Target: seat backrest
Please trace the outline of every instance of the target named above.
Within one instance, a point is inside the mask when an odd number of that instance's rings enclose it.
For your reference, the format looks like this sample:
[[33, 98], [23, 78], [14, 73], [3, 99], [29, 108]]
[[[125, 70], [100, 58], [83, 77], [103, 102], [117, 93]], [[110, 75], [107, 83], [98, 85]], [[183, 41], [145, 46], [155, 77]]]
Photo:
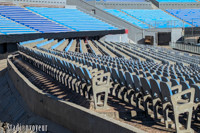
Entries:
[[160, 71], [156, 71], [157, 76], [158, 75], [162, 75], [162, 72]]
[[162, 80], [160, 76], [156, 74], [154, 74], [153, 77], [154, 79], [162, 81], [160, 80]]
[[170, 76], [169, 73], [164, 72], [163, 75], [163, 76], [167, 77]]
[[132, 68], [130, 67], [128, 67], [128, 71], [132, 73], [133, 72], [134, 72]]
[[198, 103], [200, 102], [200, 86], [196, 85], [191, 85], [191, 88], [192, 86], [195, 90], [195, 96], [194, 100], [197, 104]]
[[117, 83], [117, 82], [120, 83], [119, 74], [118, 70], [116, 68], [112, 68], [111, 76], [114, 82]]
[[75, 68], [74, 65], [72, 63], [69, 63], [70, 69], [72, 73], [73, 76], [75, 72]]
[[161, 93], [160, 88], [160, 84], [157, 80], [153, 79], [150, 79], [150, 83], [152, 92], [152, 95], [154, 99], [156, 98], [160, 98], [161, 100]]
[[178, 78], [177, 75], [173, 74], [170, 74], [171, 78], [176, 79]]
[[141, 84], [140, 79], [138, 75], [132, 75], [133, 77], [135, 89], [136, 93], [137, 92], [141, 91]]
[[146, 95], [150, 94], [152, 96], [151, 86], [149, 80], [145, 77], [144, 77], [140, 78], [140, 79], [142, 87], [143, 94]]
[[187, 81], [189, 81], [189, 84], [190, 86], [197, 83], [191, 78], [188, 78]]
[[85, 75], [84, 75], [87, 81], [87, 83], [91, 83], [92, 77], [88, 69], [84, 67], [83, 66], [83, 70]]
[[142, 71], [139, 71], [140, 76], [142, 73], [143, 77], [146, 77], [146, 73]]
[[124, 86], [125, 84], [126, 86], [126, 78], [124, 72], [120, 70], [119, 73], [119, 78], [120, 76], [119, 80], [120, 78], [120, 84]]
[[125, 72], [126, 81], [127, 85], [126, 83], [128, 89], [132, 89], [135, 88], [134, 83], [133, 77], [130, 72]]
[[69, 67], [70, 69], [68, 62], [64, 61], [63, 64], [64, 62], [64, 68], [66, 73], [70, 74], [70, 72]]
[[166, 77], [162, 76], [164, 77], [161, 77], [162, 81], [165, 82], [169, 82], [170, 80]]
[[153, 75], [151, 73], [147, 72], [146, 71], [146, 76], [149, 77], [153, 77]]
[[170, 79], [171, 83], [171, 87], [181, 84], [175, 79]]
[[133, 71], [138, 75], [139, 75], [139, 71], [138, 70], [134, 68]]
[[160, 82], [160, 86], [162, 97], [162, 101], [163, 103], [170, 102], [171, 102], [171, 97], [173, 94], [171, 89], [169, 85], [165, 82], [160, 81], [162, 82]]
[[190, 88], [190, 86], [187, 82], [181, 81], [182, 88], [182, 92], [183, 91]]

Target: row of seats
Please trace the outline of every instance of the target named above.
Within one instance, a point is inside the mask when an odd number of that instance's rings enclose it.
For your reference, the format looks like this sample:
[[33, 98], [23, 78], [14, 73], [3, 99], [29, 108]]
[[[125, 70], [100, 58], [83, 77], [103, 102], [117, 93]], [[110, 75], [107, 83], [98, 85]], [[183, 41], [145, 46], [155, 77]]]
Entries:
[[135, 51], [141, 52], [142, 54], [153, 57], [154, 59], [158, 59], [162, 61], [165, 60], [172, 61], [181, 64], [189, 65], [194, 67], [196, 68], [200, 67], [198, 65], [200, 62], [200, 60], [198, 56], [193, 56], [195, 55], [190, 56], [188, 53], [184, 53], [173, 50], [169, 50], [164, 48], [161, 48], [153, 46], [141, 45], [133, 45], [121, 43], [119, 44], [124, 46], [123, 48], [131, 49]]

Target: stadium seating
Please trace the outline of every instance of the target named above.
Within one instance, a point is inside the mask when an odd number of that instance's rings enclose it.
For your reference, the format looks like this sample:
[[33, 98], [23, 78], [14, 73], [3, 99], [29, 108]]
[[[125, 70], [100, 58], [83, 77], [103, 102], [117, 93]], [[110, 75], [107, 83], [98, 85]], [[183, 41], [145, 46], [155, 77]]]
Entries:
[[170, 15], [159, 9], [148, 10], [146, 9], [139, 9], [135, 10], [131, 9], [122, 9], [122, 11], [134, 17], [139, 20], [152, 26], [152, 27], [159, 28], [168, 28], [185, 27], [192, 27], [188, 24], [185, 24], [184, 21], [182, 21]]
[[63, 32], [72, 31], [69, 28], [65, 27], [55, 23], [56, 22], [51, 21], [46, 18], [40, 16], [24, 8], [16, 6], [0, 6], [0, 15], [1, 15], [10, 19], [16, 22], [26, 26], [37, 31], [41, 32], [41, 33], [58, 32]]
[[85, 31], [102, 30], [112, 30], [117, 29], [117, 28], [106, 23], [91, 16], [82, 12], [77, 9], [56, 8], [46, 8], [32, 7], [28, 7], [26, 8], [41, 15], [45, 17], [58, 23], [68, 27], [74, 30], [79, 31]]
[[116, 10], [118, 9], [104, 9], [105, 11], [111, 14], [124, 20], [128, 22], [141, 28], [145, 29], [149, 28], [149, 26], [143, 22], [142, 22], [138, 20], [133, 17], [129, 16], [124, 13], [121, 13], [123, 12]]
[[200, 26], [200, 19], [199, 17], [200, 9], [167, 9], [166, 11], [179, 18], [197, 27]]
[[[106, 105], [106, 99], [108, 91], [106, 89], [102, 89], [102, 91], [95, 91], [95, 87], [91, 83], [96, 80], [94, 75], [103, 74], [110, 73], [110, 83], [112, 86], [110, 89], [110, 94], [126, 102], [131, 103], [135, 102], [138, 108], [143, 105], [146, 112], [151, 116], [153, 111], [154, 119], [160, 119], [162, 115], [165, 122], [165, 126], [168, 128], [173, 119], [169, 113], [169, 112], [173, 112], [174, 121], [176, 126], [176, 131], [179, 132], [185, 131], [189, 132], [193, 131], [190, 126], [191, 125], [192, 113], [197, 110], [199, 96], [195, 92], [199, 93], [199, 89], [198, 85], [200, 77], [198, 73], [200, 67], [186, 66], [180, 63], [170, 64], [181, 59], [189, 64], [188, 60], [195, 60], [195, 57], [190, 57], [180, 54], [179, 52], [175, 53], [171, 51], [167, 53], [164, 49], [152, 47], [146, 47], [142, 45], [138, 45], [132, 46], [128, 44], [119, 45], [119, 44], [110, 42], [94, 41], [95, 47], [101, 51], [105, 51], [109, 55], [112, 53], [115, 57], [86, 53], [83, 52], [85, 48], [79, 50], [84, 44], [82, 40], [77, 40], [74, 44], [72, 39], [67, 46], [71, 47], [74, 45], [74, 51], [68, 52], [51, 50], [52, 46], [56, 46], [53, 44], [46, 49], [42, 46], [48, 45], [53, 39], [41, 44], [37, 44], [38, 48], [34, 49], [20, 45], [19, 50], [23, 53], [19, 53], [26, 59], [31, 60], [32, 64], [34, 65], [74, 91], [81, 94], [86, 97], [90, 98], [94, 98], [96, 109], [99, 98], [95, 97], [96, 93], [106, 92], [106, 94], [103, 105]], [[144, 52], [148, 53], [143, 58], [151, 57], [149, 52], [160, 53], [160, 57], [156, 58], [158, 61], [161, 57], [161, 60], [172, 61], [168, 63], [157, 63], [152, 60], [144, 61], [140, 61], [140, 59], [134, 58], [127, 59], [122, 55], [128, 51], [133, 52], [135, 56], [139, 55]], [[179, 115], [187, 112], [189, 114], [187, 117], [187, 126], [185, 130], [180, 130], [181, 125], [179, 122]], [[109, 88], [110, 84], [105, 84], [104, 88]], [[120, 49], [114, 48], [120, 46]], [[61, 73], [66, 73], [66, 76]], [[108, 78], [105, 79], [108, 83]], [[28, 46], [27, 42], [25, 46]], [[176, 56], [172, 55], [176, 53]], [[80, 84], [86, 84], [83, 86]], [[166, 56], [168, 54], [171, 56]]]
[[0, 16], [0, 33], [7, 35], [12, 34], [22, 34], [33, 33], [37, 33], [36, 31], [22, 25], [17, 23], [2, 16]]

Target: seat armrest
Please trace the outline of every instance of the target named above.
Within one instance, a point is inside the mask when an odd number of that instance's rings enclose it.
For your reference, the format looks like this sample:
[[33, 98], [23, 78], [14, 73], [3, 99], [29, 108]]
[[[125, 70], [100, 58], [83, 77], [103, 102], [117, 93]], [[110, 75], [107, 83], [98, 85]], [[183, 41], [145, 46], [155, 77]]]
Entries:
[[178, 93], [171, 96], [171, 98], [173, 105], [177, 105], [177, 101], [182, 99], [182, 96], [188, 93], [190, 93], [191, 94], [189, 100], [190, 98], [190, 103], [193, 103], [194, 102], [194, 98], [195, 90], [194, 88], [190, 88], [188, 89]]
[[94, 69], [94, 70], [91, 71], [92, 78], [93, 77], [94, 77], [100, 74], [103, 74], [105, 72], [102, 70], [98, 71]]
[[[92, 80], [92, 84], [93, 86], [106, 85], [110, 85], [110, 73], [108, 73], [110, 72], [99, 75], [93, 77]], [[106, 81], [104, 81], [104, 77], [106, 77]]]
[[177, 90], [178, 90], [178, 93], [182, 91], [182, 85], [178, 85], [171, 87], [171, 89], [172, 91]]

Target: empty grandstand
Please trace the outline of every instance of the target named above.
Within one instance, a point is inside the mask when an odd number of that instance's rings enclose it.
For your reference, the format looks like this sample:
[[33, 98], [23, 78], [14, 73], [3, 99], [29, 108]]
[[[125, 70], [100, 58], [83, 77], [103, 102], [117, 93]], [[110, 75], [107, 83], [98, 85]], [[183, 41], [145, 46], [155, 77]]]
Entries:
[[[192, 9], [199, 6], [200, 2], [195, 0], [75, 0], [60, 1], [50, 0], [5, 0], [0, 2], [0, 59], [5, 58], [0, 61], [0, 132], [9, 132], [11, 127], [8, 125], [20, 125], [24, 126], [29, 125], [36, 126], [42, 124], [46, 125], [47, 132], [57, 132], [108, 133], [157, 132], [198, 133], [200, 129], [199, 123], [200, 117], [200, 61], [199, 54], [200, 32], [198, 17], [200, 13], [199, 9]], [[26, 130], [24, 131], [40, 132], [38, 128]], [[16, 132], [17, 129], [11, 129]], [[177, 5], [177, 9], [173, 8]], [[187, 9], [184, 8], [188, 5]]]

